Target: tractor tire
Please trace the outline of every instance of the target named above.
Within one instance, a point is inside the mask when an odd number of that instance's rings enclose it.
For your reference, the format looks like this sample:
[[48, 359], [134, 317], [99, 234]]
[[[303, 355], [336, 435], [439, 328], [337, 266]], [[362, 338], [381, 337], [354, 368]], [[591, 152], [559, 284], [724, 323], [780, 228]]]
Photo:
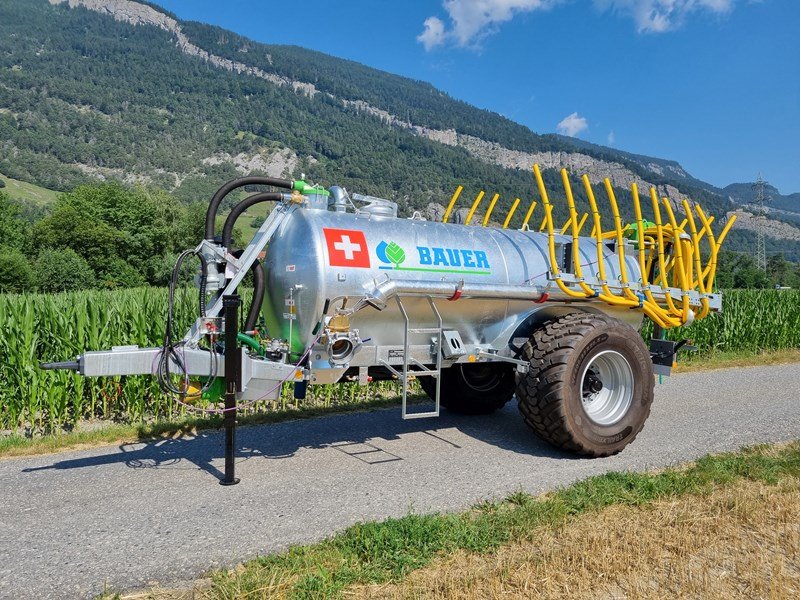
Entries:
[[650, 354], [641, 337], [631, 326], [609, 316], [585, 313], [572, 313], [544, 323], [523, 347], [522, 358], [530, 362], [530, 370], [525, 374], [518, 374], [516, 391], [524, 421], [541, 438], [559, 448], [582, 455], [594, 457], [608, 456], [619, 452], [634, 440], [643, 427], [653, 401], [654, 377]]
[[[440, 396], [441, 405], [454, 412], [467, 415], [486, 415], [500, 409], [513, 397], [515, 389], [514, 369], [512, 365], [499, 363], [475, 363], [463, 365], [457, 364], [441, 371]], [[436, 400], [436, 380], [432, 377], [420, 377], [419, 381], [422, 388], [431, 399]]]

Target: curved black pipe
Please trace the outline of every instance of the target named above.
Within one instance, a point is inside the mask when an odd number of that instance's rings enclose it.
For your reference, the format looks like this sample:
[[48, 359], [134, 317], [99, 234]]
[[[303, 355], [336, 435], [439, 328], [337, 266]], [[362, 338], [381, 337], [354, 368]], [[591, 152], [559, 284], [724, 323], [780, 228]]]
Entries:
[[[264, 271], [260, 261], [257, 258], [250, 267], [253, 277], [253, 282], [254, 288], [253, 295], [245, 322], [243, 331], [248, 332], [254, 330], [258, 319], [259, 312], [264, 300], [266, 284]], [[237, 258], [241, 257], [243, 250], [239, 249], [230, 253]]]
[[251, 267], [251, 271], [253, 276], [254, 289], [251, 303], [245, 323], [244, 331], [251, 331], [255, 329], [259, 314], [264, 300], [266, 283], [264, 270], [260, 261], [256, 259]]
[[214, 238], [215, 221], [218, 209], [220, 204], [226, 195], [232, 191], [246, 185], [266, 185], [286, 189], [292, 189], [293, 182], [289, 180], [267, 177], [253, 176], [236, 179], [228, 182], [218, 189], [211, 200], [207, 211], [205, 223], [205, 239], [210, 240]]
[[226, 220], [223, 227], [222, 240], [222, 245], [226, 248], [230, 247], [234, 224], [239, 216], [246, 210], [252, 206], [259, 203], [271, 201], [280, 201], [282, 194], [277, 192], [262, 192], [250, 196], [233, 207]]

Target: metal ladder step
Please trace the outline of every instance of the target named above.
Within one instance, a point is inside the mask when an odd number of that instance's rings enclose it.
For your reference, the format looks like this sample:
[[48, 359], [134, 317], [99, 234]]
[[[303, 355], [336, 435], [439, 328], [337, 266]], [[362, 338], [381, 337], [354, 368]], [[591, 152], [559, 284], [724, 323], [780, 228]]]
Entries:
[[[402, 418], [405, 420], [432, 417], [438, 417], [440, 413], [440, 377], [442, 365], [443, 319], [432, 298], [428, 296], [428, 301], [437, 321], [438, 327], [432, 328], [410, 328], [410, 319], [399, 295], [395, 298], [404, 321], [404, 334], [402, 371], [398, 371], [385, 361], [380, 362], [402, 380]], [[409, 412], [407, 403], [408, 384], [410, 377], [433, 376], [436, 382], [435, 410], [426, 412]], [[409, 333], [426, 333], [437, 334], [435, 339], [434, 350], [436, 358], [436, 364], [435, 369], [427, 369], [418, 360], [409, 358]], [[411, 362], [418, 368], [414, 369], [409, 368]]]
[[413, 376], [417, 377], [422, 376], [438, 376], [441, 372], [437, 370], [409, 370], [407, 374], [409, 376]]

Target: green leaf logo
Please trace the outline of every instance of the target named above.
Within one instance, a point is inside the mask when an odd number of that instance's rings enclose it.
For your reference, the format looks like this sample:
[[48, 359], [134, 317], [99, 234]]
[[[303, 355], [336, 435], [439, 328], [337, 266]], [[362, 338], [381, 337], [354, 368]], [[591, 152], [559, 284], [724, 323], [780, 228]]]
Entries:
[[396, 242], [391, 242], [386, 248], [385, 254], [388, 259], [397, 267], [405, 260], [406, 256], [404, 251]]

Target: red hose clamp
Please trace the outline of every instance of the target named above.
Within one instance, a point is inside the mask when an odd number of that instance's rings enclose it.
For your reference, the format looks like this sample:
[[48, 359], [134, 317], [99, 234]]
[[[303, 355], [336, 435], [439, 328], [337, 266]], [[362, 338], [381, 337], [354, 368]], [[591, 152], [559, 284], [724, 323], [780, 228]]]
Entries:
[[535, 303], [540, 304], [546, 302], [549, 298], [549, 294], [545, 293], [543, 293], [540, 297], [539, 299], [532, 301]]

